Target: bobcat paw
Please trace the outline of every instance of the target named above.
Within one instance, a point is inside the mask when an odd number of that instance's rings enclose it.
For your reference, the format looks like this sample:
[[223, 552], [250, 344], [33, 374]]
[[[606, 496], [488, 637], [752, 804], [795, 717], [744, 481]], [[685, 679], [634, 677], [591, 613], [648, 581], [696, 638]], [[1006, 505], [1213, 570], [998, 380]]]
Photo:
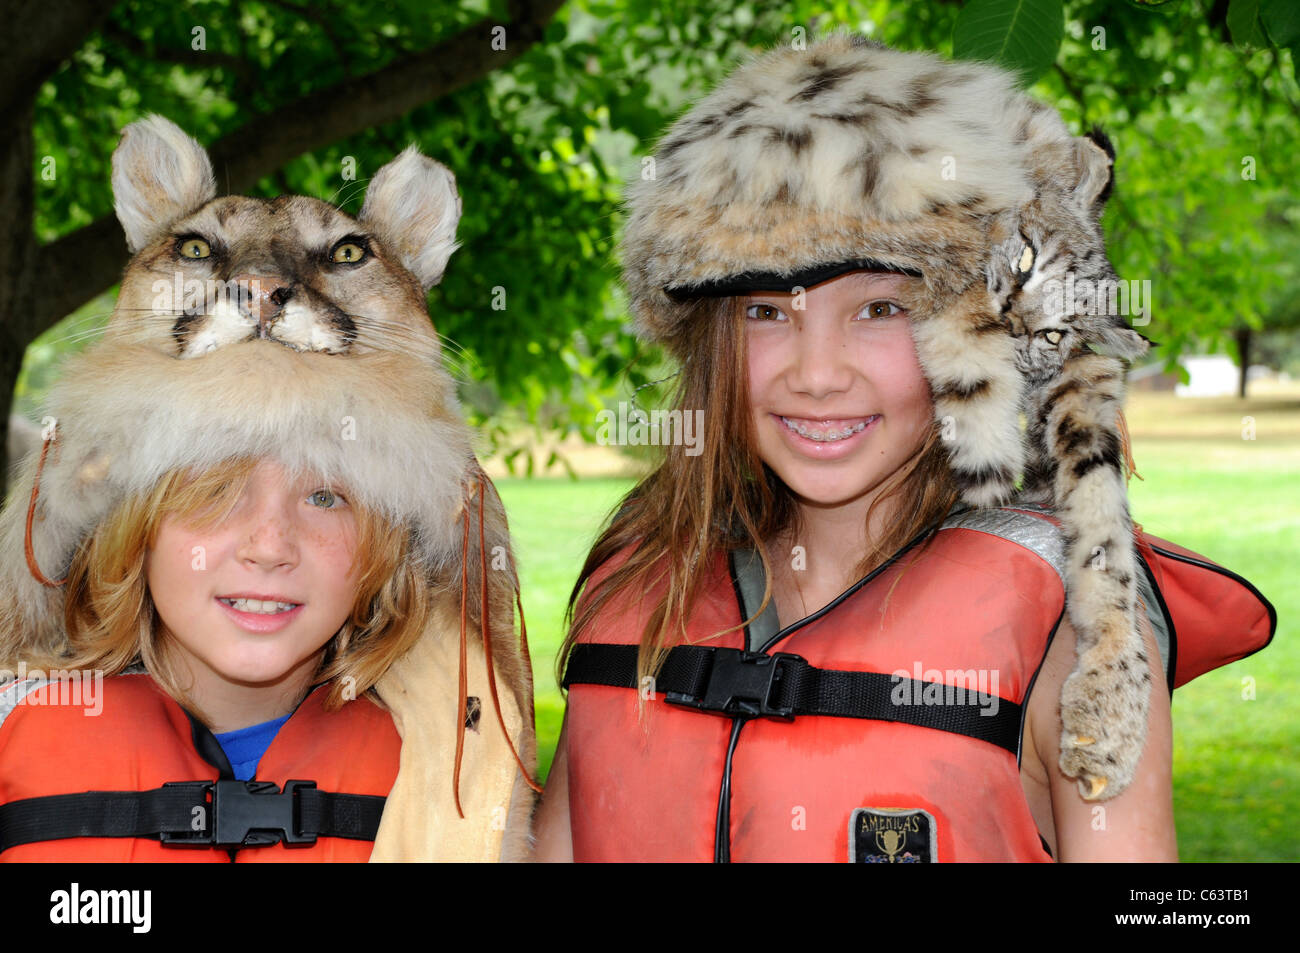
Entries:
[[1145, 665], [1135, 658], [1126, 664], [1093, 662], [1085, 657], [1063, 685], [1061, 700], [1062, 731], [1059, 764], [1064, 774], [1078, 780], [1081, 797], [1087, 801], [1108, 799], [1122, 792], [1132, 782], [1144, 745], [1146, 732], [1149, 681], [1131, 676], [1135, 670], [1145, 674]]

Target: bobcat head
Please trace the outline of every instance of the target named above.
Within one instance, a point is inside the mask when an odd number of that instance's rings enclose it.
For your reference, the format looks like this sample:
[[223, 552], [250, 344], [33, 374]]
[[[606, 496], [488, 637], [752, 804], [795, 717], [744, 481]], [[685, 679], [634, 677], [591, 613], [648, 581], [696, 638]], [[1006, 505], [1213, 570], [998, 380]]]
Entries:
[[153, 342], [181, 358], [194, 358], [233, 344], [260, 337], [295, 350], [338, 354], [354, 350], [403, 348], [427, 355], [437, 351], [437, 338], [427, 315], [425, 292], [440, 280], [452, 251], [461, 205], [452, 172], [410, 147], [376, 173], [357, 218], [323, 201], [302, 195], [270, 199], [230, 196], [216, 198], [213, 169], [204, 149], [170, 121], [155, 115], [126, 127], [112, 161], [115, 206], [133, 256], [107, 333]]
[[1004, 216], [1000, 226], [1009, 237], [994, 246], [986, 271], [988, 287], [1015, 340], [1017, 367], [1031, 386], [1055, 378], [1068, 356], [1089, 343], [1109, 355], [1132, 360], [1148, 351], [1148, 342], [1109, 307], [1120, 281], [1106, 253], [1100, 219], [1113, 185], [1113, 148], [1104, 134], [1096, 130], [1090, 136], [1042, 145], [1031, 152], [1036, 195], [1030, 202]]

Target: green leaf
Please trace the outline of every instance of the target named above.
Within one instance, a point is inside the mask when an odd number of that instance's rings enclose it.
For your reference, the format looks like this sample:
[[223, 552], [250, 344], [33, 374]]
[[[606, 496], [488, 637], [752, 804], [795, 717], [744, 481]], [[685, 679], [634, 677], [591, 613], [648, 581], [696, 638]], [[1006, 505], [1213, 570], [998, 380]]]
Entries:
[[1259, 7], [1259, 19], [1271, 40], [1279, 46], [1288, 46], [1300, 41], [1300, 6], [1293, 0], [1261, 0]]
[[1261, 29], [1259, 20], [1260, 0], [1231, 0], [1226, 19], [1234, 44], [1241, 47], [1249, 46], [1261, 47], [1266, 45], [1266, 38]]
[[1020, 73], [1022, 85], [1028, 86], [1049, 69], [1056, 58], [1064, 33], [1064, 14], [1061, 0], [973, 0], [960, 11], [953, 31], [953, 51], [956, 58], [992, 61]]

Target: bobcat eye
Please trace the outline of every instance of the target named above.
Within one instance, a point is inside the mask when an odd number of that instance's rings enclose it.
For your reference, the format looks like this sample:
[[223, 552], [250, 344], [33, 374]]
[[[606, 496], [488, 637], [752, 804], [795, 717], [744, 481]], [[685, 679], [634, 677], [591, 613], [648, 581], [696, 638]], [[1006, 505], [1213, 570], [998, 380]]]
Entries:
[[366, 249], [359, 243], [353, 240], [344, 240], [337, 244], [330, 253], [330, 260], [335, 263], [345, 263], [352, 264], [361, 261], [367, 254]]
[[192, 259], [204, 259], [211, 256], [211, 247], [209, 243], [201, 238], [190, 236], [180, 240], [178, 252], [182, 257]]
[[1033, 245], [1022, 233], [1021, 237], [1025, 244], [1023, 249], [1015, 263], [1018, 278], [1022, 280], [1032, 271], [1036, 257], [1036, 253]]

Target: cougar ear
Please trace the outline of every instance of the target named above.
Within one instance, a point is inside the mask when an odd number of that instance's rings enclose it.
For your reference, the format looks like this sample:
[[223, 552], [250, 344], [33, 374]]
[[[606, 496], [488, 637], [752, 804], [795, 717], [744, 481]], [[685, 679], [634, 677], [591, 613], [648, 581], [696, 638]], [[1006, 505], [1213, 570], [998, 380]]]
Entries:
[[133, 254], [163, 233], [170, 224], [211, 200], [216, 194], [215, 178], [208, 155], [200, 144], [163, 116], [152, 114], [125, 127], [112, 158], [112, 182], [116, 213], [124, 229], [128, 248]]
[[1115, 151], [1108, 137], [1099, 127], [1095, 127], [1088, 135], [1075, 138], [1074, 142], [1078, 176], [1075, 188], [1075, 196], [1083, 207], [1100, 213], [1101, 207], [1110, 196], [1114, 182], [1113, 171]]
[[365, 201], [358, 217], [361, 222], [376, 232], [387, 247], [399, 256], [402, 264], [414, 275], [426, 291], [440, 280], [451, 255], [459, 246], [455, 239], [455, 232], [461, 213], [461, 200], [456, 188], [454, 175], [443, 165], [423, 155], [412, 145], [378, 171], [368, 188]]

